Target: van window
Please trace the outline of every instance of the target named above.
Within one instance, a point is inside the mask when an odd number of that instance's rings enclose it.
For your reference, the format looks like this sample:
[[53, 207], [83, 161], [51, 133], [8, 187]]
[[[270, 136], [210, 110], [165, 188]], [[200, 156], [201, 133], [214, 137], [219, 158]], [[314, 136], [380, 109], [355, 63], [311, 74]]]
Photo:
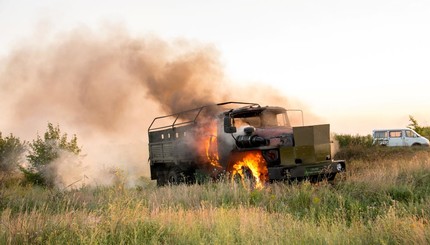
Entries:
[[388, 136], [388, 132], [386, 131], [375, 131], [374, 136], [374, 138], [387, 138]]
[[400, 138], [402, 135], [401, 131], [390, 131], [389, 136], [390, 134], [390, 138]]
[[405, 133], [406, 137], [416, 137], [415, 133], [410, 130], [406, 130]]

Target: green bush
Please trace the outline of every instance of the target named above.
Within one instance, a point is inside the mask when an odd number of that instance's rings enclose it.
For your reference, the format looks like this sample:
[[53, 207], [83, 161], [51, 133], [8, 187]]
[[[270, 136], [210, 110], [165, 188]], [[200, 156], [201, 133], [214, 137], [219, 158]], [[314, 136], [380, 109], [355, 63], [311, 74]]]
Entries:
[[413, 116], [409, 115], [409, 120], [411, 123], [407, 126], [411, 129], [412, 129], [422, 136], [429, 138], [430, 138], [430, 127], [424, 127], [419, 125], [417, 121]]
[[11, 134], [3, 139], [1, 132], [0, 133], [0, 172], [4, 174], [9, 174], [17, 170], [21, 159], [21, 157], [25, 150], [25, 142], [21, 142], [19, 138], [16, 137]]
[[364, 147], [359, 145], [355, 146], [341, 147], [335, 155], [335, 159], [342, 159], [348, 161], [354, 160], [367, 161], [372, 161], [376, 162], [382, 159], [390, 159], [411, 158], [420, 153], [421, 152], [425, 153], [430, 151], [430, 148], [418, 147], [388, 147], [380, 146]]
[[54, 160], [58, 158], [61, 151], [69, 152], [79, 156], [81, 149], [77, 143], [77, 138], [75, 134], [70, 141], [67, 138], [67, 133], [62, 134], [58, 125], [55, 127], [50, 123], [48, 123], [48, 128], [42, 139], [38, 134], [36, 140], [29, 144], [31, 150], [27, 158], [29, 162], [29, 166], [26, 168], [22, 167], [20, 168], [28, 182], [38, 185], [53, 187], [55, 176], [49, 166]]
[[371, 135], [362, 136], [358, 135], [339, 134], [335, 134], [335, 139], [338, 141], [340, 149], [341, 148], [358, 146], [367, 147], [371, 147], [373, 144], [373, 140]]

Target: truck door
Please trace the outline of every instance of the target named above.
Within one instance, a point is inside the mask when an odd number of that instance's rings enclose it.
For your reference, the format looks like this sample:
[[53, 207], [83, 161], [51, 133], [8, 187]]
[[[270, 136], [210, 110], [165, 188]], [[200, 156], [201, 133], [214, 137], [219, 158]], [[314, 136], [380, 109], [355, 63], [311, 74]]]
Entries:
[[388, 146], [403, 146], [405, 144], [404, 141], [403, 137], [402, 130], [391, 130], [393, 131], [389, 131], [389, 139]]

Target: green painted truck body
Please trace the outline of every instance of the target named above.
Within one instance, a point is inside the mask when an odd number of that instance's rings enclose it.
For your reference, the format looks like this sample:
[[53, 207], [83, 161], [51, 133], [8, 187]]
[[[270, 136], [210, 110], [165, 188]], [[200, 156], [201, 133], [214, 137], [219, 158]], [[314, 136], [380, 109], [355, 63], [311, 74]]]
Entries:
[[[151, 179], [156, 180], [159, 185], [172, 184], [184, 182], [192, 183], [196, 181], [196, 176], [206, 175], [216, 179], [229, 173], [229, 160], [233, 155], [248, 152], [261, 152], [267, 165], [269, 181], [281, 181], [295, 179], [306, 179], [319, 180], [324, 179], [333, 180], [337, 173], [345, 171], [346, 163], [342, 160], [333, 160], [331, 155], [330, 124], [290, 127], [287, 110], [281, 107], [269, 106], [263, 107], [255, 103], [231, 102], [226, 102], [202, 107], [170, 115], [155, 118], [148, 129], [149, 147], [149, 156]], [[215, 152], [219, 166], [214, 166], [208, 158], [207, 151]], [[202, 138], [206, 143], [208, 138], [217, 147], [208, 146], [205, 153], [201, 151], [202, 144]], [[216, 126], [216, 134], [212, 134], [207, 127], [208, 123]]]

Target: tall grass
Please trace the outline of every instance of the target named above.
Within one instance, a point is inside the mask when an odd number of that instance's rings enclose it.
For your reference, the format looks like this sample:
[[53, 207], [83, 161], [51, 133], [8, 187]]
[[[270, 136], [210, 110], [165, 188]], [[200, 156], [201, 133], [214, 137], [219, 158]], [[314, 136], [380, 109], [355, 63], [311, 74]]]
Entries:
[[122, 185], [63, 191], [51, 191], [38, 187], [15, 185], [2, 186], [0, 192], [0, 243], [5, 244], [211, 244], [379, 244], [430, 244], [430, 154], [429, 150], [407, 151], [398, 150], [382, 155], [376, 154], [370, 161], [367, 156], [371, 152], [363, 151], [362, 156], [349, 161], [347, 172], [337, 177], [334, 184], [325, 182], [314, 184], [308, 182], [292, 183], [271, 183], [261, 190], [251, 190], [229, 181], [188, 186], [184, 185], [158, 188], [154, 183], [144, 179], [136, 188], [125, 189]]

